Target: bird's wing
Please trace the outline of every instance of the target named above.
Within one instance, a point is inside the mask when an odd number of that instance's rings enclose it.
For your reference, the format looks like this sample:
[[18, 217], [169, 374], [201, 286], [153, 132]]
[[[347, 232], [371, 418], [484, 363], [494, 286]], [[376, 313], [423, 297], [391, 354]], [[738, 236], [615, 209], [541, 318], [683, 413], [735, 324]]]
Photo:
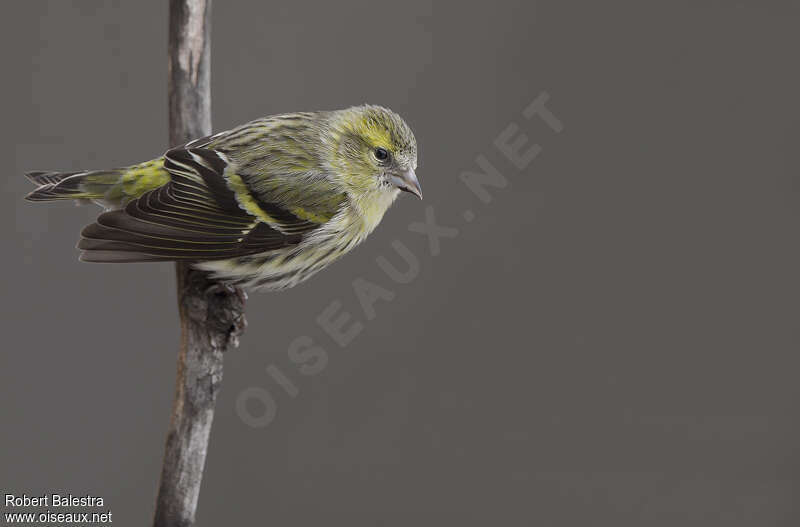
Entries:
[[194, 147], [196, 141], [183, 147], [170, 150], [165, 156], [164, 168], [170, 172], [171, 181], [160, 188], [147, 192], [121, 209], [101, 214], [94, 223], [84, 228], [78, 248], [82, 250], [81, 260], [93, 262], [113, 262], [217, 260], [249, 255], [298, 244], [310, 232], [321, 224], [300, 218], [280, 206], [248, 196], [238, 196], [230, 187], [228, 178], [233, 175], [223, 154], [211, 149]]

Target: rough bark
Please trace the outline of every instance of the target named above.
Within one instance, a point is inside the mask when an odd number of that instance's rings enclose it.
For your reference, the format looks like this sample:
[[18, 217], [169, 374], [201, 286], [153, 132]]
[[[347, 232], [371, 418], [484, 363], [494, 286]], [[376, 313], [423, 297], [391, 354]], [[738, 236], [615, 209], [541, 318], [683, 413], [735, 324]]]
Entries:
[[[154, 527], [184, 527], [193, 525], [200, 489], [217, 394], [221, 384], [223, 369], [223, 354], [228, 348], [238, 346], [238, 337], [244, 329], [244, 293], [240, 290], [215, 282], [206, 273], [193, 269], [182, 262], [176, 265], [177, 292], [181, 329], [175, 396], [169, 428], [154, 518]], [[176, 146], [211, 133], [210, 96], [210, 22], [211, 0], [169, 0], [169, 128], [171, 145]]]

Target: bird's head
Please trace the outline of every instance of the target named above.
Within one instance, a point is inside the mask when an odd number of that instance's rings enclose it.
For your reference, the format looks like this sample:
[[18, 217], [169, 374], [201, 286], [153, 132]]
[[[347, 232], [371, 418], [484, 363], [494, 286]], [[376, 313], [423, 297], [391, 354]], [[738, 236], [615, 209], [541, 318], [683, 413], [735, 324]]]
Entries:
[[415, 173], [417, 165], [417, 147], [415, 138], [410, 128], [400, 116], [388, 109], [379, 106], [365, 105], [332, 112], [330, 122], [332, 140], [329, 163], [335, 176], [351, 197], [359, 201], [376, 200], [391, 202], [401, 190], [409, 192], [422, 199], [421, 189]]

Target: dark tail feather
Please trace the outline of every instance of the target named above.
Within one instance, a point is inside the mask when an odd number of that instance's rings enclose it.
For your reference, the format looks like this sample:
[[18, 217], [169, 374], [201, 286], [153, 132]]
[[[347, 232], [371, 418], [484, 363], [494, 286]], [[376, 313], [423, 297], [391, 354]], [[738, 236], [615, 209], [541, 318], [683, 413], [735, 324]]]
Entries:
[[26, 177], [31, 181], [39, 186], [25, 197], [26, 200], [35, 202], [71, 199], [99, 200], [104, 198], [107, 191], [116, 184], [123, 172], [123, 168], [105, 171], [71, 172], [48, 172], [40, 171], [27, 173]]
[[84, 191], [80, 188], [81, 176], [87, 174], [84, 172], [71, 172], [67, 173], [51, 172], [30, 172], [25, 175], [28, 179], [39, 186], [25, 197], [26, 200], [35, 202], [40, 201], [50, 201], [64, 199], [77, 199], [87, 197]]
[[40, 186], [47, 185], [53, 185], [70, 176], [77, 174], [78, 172], [65, 172], [43, 171], [26, 172], [25, 177], [35, 184]]
[[58, 187], [69, 178], [82, 173], [78, 172], [67, 172], [63, 173], [59, 172], [36, 171], [25, 174], [28, 179], [39, 187], [27, 195], [25, 199], [29, 201], [49, 201], [61, 199], [74, 199], [75, 189], [71, 189], [68, 194], [66, 187], [59, 189]]

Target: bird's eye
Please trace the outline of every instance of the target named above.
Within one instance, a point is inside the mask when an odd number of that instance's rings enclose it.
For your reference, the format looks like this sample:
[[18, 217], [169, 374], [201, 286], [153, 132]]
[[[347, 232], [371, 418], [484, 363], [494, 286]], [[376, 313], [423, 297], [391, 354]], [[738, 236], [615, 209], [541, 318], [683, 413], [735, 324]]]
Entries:
[[386, 161], [389, 157], [389, 152], [385, 149], [380, 147], [375, 149], [374, 154], [375, 158], [380, 161]]

